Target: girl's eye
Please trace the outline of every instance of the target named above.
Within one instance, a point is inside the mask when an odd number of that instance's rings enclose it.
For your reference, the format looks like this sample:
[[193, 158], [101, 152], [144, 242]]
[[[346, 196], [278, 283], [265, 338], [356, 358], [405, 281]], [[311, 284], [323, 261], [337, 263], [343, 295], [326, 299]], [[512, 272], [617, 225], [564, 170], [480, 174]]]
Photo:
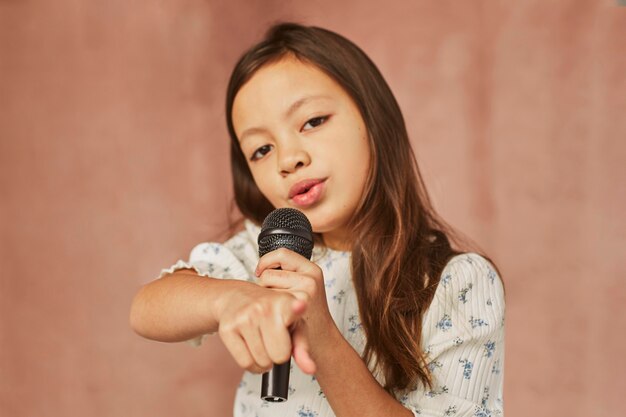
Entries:
[[255, 151], [250, 159], [252, 161], [259, 159], [269, 152], [270, 148], [270, 145], [265, 145], [259, 148]]
[[[329, 116], [319, 116], [321, 117], [316, 117], [311, 119], [303, 126], [303, 130], [309, 130], [318, 126], [322, 124], [327, 120]], [[307, 124], [311, 126], [311, 128], [306, 128]]]

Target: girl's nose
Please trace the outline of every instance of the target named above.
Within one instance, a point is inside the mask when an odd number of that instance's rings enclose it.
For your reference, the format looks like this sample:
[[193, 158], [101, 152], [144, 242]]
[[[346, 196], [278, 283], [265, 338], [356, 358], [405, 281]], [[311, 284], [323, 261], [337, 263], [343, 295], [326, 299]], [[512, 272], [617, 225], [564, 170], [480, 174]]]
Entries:
[[309, 154], [302, 148], [291, 148], [289, 149], [283, 149], [282, 152], [279, 152], [278, 164], [278, 168], [281, 174], [284, 175], [295, 172], [300, 167], [309, 165], [311, 163]]

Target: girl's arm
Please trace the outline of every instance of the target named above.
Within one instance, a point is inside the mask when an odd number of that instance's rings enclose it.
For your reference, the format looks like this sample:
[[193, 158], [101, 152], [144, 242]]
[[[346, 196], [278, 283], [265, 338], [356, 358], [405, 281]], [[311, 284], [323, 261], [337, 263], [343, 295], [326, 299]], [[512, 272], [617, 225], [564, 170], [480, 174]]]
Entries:
[[325, 343], [319, 346], [313, 359], [317, 366], [316, 378], [337, 417], [348, 417], [352, 416], [369, 417], [413, 417], [413, 413], [381, 387], [361, 358], [343, 336], [336, 326], [332, 331], [325, 335]]
[[[284, 249], [279, 249], [265, 255], [261, 258], [256, 271], [260, 285], [280, 291], [296, 292], [300, 294], [306, 294], [309, 301], [309, 310], [305, 313], [300, 331], [294, 334], [294, 345], [299, 346], [305, 345], [309, 348], [308, 352], [315, 366], [315, 377], [337, 417], [412, 417], [413, 413], [381, 387], [361, 358], [344, 337], [329, 313], [325, 294], [323, 274], [319, 266], [292, 252]], [[304, 363], [305, 352], [294, 349], [294, 357], [297, 363]], [[281, 270], [270, 269], [280, 265]]]
[[231, 293], [239, 291], [252, 290], [253, 284], [244, 281], [216, 279], [200, 276], [191, 269], [181, 269], [149, 283], [141, 288], [133, 300], [130, 313], [130, 323], [133, 330], [140, 335], [149, 339], [165, 342], [177, 342], [189, 340], [204, 334], [217, 332], [219, 323], [220, 301], [228, 298]]
[[[416, 388], [398, 400], [384, 390], [329, 316], [322, 273], [313, 264], [288, 251], [277, 250], [261, 257], [256, 273], [262, 286], [285, 291], [303, 291], [309, 294], [310, 308], [304, 316], [303, 331], [297, 335], [308, 340], [310, 355], [316, 366], [315, 377], [337, 417], [366, 416], [433, 416], [454, 415], [460, 417], [501, 413], [501, 361], [503, 353], [504, 293], [500, 279], [494, 269], [481, 256], [468, 254], [456, 257], [445, 269], [434, 300], [429, 309], [424, 327], [430, 359], [429, 368], [433, 375], [433, 389]], [[280, 265], [282, 270], [267, 269]], [[298, 360], [298, 350], [293, 355]]]
[[201, 335], [218, 331], [221, 339], [239, 365], [250, 372], [260, 373], [268, 370], [276, 363], [283, 363], [291, 356], [292, 346], [300, 352], [296, 361], [301, 368], [313, 370], [306, 341], [292, 344], [289, 330], [307, 309], [307, 302], [296, 297], [297, 293], [277, 292], [252, 283], [238, 280], [218, 279], [200, 276], [190, 269], [183, 269], [167, 275], [142, 287], [132, 302], [130, 317], [131, 327], [143, 337], [164, 342], [176, 342], [189, 340]]

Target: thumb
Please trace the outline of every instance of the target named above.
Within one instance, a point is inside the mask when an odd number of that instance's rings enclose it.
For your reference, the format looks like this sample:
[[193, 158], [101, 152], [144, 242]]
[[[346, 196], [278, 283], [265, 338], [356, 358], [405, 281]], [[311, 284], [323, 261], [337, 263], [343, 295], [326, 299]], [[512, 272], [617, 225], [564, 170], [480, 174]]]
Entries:
[[302, 323], [298, 323], [295, 328], [292, 334], [292, 343], [293, 349], [292, 354], [299, 368], [306, 374], [313, 375], [316, 371], [316, 365], [309, 353], [309, 344], [304, 332]]

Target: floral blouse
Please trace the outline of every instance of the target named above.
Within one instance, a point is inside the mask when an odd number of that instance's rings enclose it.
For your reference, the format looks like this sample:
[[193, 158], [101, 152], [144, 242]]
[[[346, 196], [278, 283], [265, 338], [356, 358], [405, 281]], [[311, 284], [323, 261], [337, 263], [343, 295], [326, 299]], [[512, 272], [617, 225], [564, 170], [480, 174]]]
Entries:
[[[417, 416], [474, 416], [478, 417], [503, 416], [504, 313], [505, 309], [503, 285], [493, 266], [478, 254], [468, 253], [453, 257], [444, 269], [434, 298], [423, 319], [422, 343], [433, 378], [433, 389], [426, 389], [422, 387], [399, 394], [397, 400]], [[292, 359], [288, 401], [281, 403], [268, 403], [260, 399], [261, 375], [245, 372], [237, 390], [234, 408], [234, 417], [331, 417], [335, 415], [315, 377], [302, 373]], [[259, 260], [257, 241], [260, 228], [247, 219], [244, 229], [224, 243], [200, 243], [192, 249], [188, 263], [181, 260], [169, 268], [161, 270], [161, 277], [178, 269], [191, 268], [201, 275], [209, 277], [255, 281], [254, 271]], [[362, 354], [365, 343], [365, 335], [360, 321], [357, 301], [350, 270], [351, 253], [316, 247], [313, 251], [312, 261], [318, 264], [323, 271], [329, 310], [342, 334], [358, 353]], [[197, 346], [201, 344], [205, 335], [189, 342]], [[374, 375], [382, 386], [381, 376]]]

